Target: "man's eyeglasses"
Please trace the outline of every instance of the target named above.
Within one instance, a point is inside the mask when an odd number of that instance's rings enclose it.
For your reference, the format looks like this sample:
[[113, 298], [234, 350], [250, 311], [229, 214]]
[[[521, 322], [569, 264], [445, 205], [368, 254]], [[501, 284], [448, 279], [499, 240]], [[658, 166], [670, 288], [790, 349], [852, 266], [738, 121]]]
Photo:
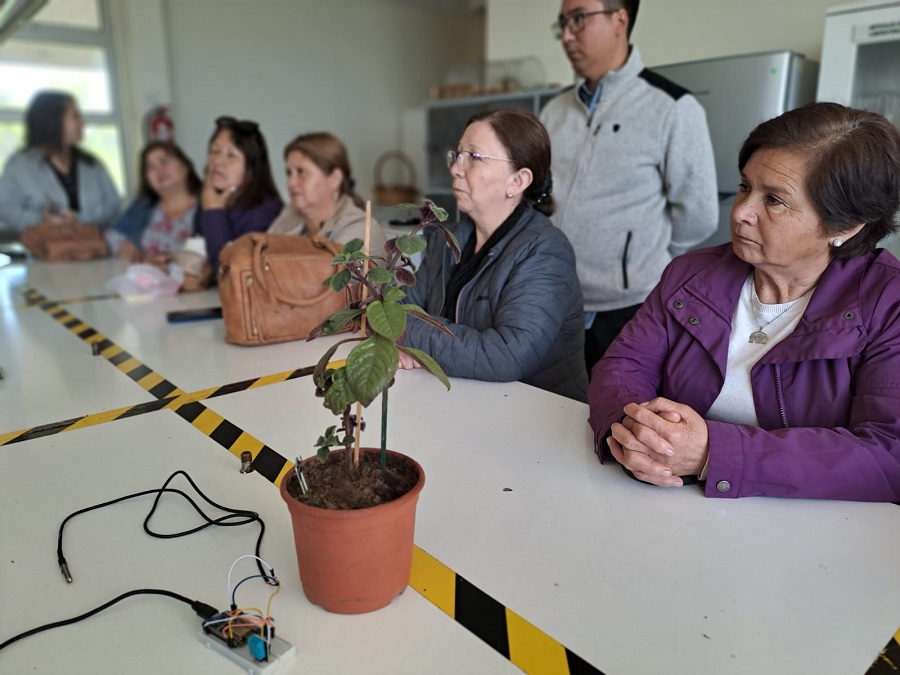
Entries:
[[446, 159], [448, 168], [452, 168], [454, 164], [465, 170], [469, 168], [473, 159], [482, 160], [486, 159], [510, 162], [515, 162], [512, 159], [492, 156], [480, 153], [468, 151], [456, 151], [450, 150], [447, 154]]
[[613, 14], [620, 10], [619, 9], [609, 9], [586, 12], [577, 11], [567, 16], [561, 15], [550, 26], [555, 38], [559, 40], [562, 36], [567, 27], [573, 35], [579, 33], [584, 29], [586, 18], [594, 15]]
[[216, 128], [223, 128], [234, 129], [243, 133], [259, 133], [259, 124], [250, 120], [238, 120], [237, 118], [230, 116], [220, 116], [215, 121]]

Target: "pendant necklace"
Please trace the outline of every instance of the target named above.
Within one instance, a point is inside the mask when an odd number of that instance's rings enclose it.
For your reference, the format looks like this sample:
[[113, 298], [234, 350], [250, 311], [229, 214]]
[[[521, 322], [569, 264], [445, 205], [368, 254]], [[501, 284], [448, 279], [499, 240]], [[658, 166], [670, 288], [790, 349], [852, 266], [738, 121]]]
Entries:
[[751, 273], [750, 290], [750, 304], [754, 320], [759, 325], [758, 329], [750, 333], [748, 342], [755, 344], [765, 344], [769, 341], [769, 336], [764, 329], [793, 310], [804, 298], [812, 289], [811, 289], [795, 300], [783, 304], [784, 307], [777, 315], [765, 322], [761, 321], [761, 316], [762, 304], [759, 300], [755, 290], [755, 283]]

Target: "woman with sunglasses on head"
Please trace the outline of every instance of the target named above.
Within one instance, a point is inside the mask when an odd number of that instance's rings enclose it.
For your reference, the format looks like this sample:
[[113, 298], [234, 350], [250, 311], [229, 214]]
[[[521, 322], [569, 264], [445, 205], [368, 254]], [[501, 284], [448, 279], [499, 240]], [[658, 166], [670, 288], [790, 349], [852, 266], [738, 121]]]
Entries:
[[119, 197], [103, 164], [93, 155], [80, 148], [84, 130], [84, 121], [75, 98], [67, 92], [41, 91], [36, 94], [30, 103], [25, 116], [26, 136], [25, 148], [10, 158], [0, 179], [0, 219], [12, 228], [21, 232], [28, 226], [40, 224], [64, 225], [86, 223], [103, 229], [112, 222], [121, 207]]
[[[412, 318], [408, 321], [405, 345], [429, 353], [450, 376], [493, 381], [519, 381], [578, 400], [586, 400], [587, 379], [583, 361], [583, 325], [582, 294], [576, 274], [574, 253], [565, 235], [550, 223], [548, 216], [553, 213], [550, 143], [546, 130], [533, 114], [518, 109], [502, 109], [477, 114], [469, 120], [457, 150], [447, 154], [458, 207], [469, 219], [451, 227], [463, 252], [458, 263], [439, 230], [428, 231], [429, 244], [415, 285], [409, 288], [407, 301], [420, 306], [444, 324], [456, 338]], [[421, 364], [401, 352], [401, 367], [416, 368]]]
[[163, 264], [176, 252], [192, 234], [200, 189], [202, 184], [194, 169], [193, 164], [180, 147], [171, 142], [154, 141], [147, 144], [141, 153], [139, 164], [141, 179], [137, 198], [105, 234], [112, 255], [132, 263], [148, 262]]
[[[345, 146], [338, 138], [326, 131], [299, 135], [287, 145], [284, 152], [285, 168], [291, 203], [286, 205], [279, 216], [269, 229], [269, 233], [321, 236], [341, 246], [354, 238], [365, 239], [365, 218], [364, 203], [354, 191], [350, 165]], [[371, 220], [369, 251], [379, 255], [383, 250], [384, 237], [378, 222]]]
[[216, 128], [209, 142], [206, 174], [201, 193], [201, 208], [197, 220], [197, 231], [205, 240], [207, 256], [212, 274], [216, 274], [220, 250], [229, 242], [249, 232], [265, 232], [281, 210], [282, 204], [273, 180], [265, 139], [256, 123], [231, 117], [220, 117], [216, 122]]

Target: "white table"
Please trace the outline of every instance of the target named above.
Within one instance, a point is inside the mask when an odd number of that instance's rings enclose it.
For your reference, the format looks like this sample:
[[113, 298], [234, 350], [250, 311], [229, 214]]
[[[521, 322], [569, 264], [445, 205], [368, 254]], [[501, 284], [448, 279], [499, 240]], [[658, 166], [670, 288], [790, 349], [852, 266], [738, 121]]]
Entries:
[[[420, 460], [428, 476], [417, 516], [416, 545], [606, 673], [864, 673], [900, 623], [900, 506], [770, 499], [709, 500], [693, 487], [666, 491], [632, 481], [616, 466], [601, 466], [592, 453], [586, 406], [524, 385], [454, 380], [450, 393], [423, 371], [401, 372], [390, 395], [389, 445]], [[411, 589], [380, 612], [356, 617], [332, 616], [305, 601], [297, 578], [288, 515], [275, 488], [258, 475], [240, 475], [235, 457], [168, 410], [0, 448], [6, 470], [0, 473], [0, 599], [0, 640], [39, 624], [74, 615], [131, 588], [160, 586], [224, 608], [227, 566], [255, 544], [255, 528], [208, 531], [172, 542], [150, 539], [139, 528], [150, 501], [116, 506], [79, 517], [66, 530], [66, 554], [76, 582], [66, 586], [53, 554], [59, 520], [77, 508], [136, 490], [157, 487], [176, 468], [186, 468], [214, 500], [259, 511], [268, 524], [262, 555], [274, 565], [285, 586], [273, 605], [280, 635], [299, 647], [289, 672], [457, 673], [516, 672], [515, 667]], [[188, 607], [164, 598], [134, 598], [82, 623], [31, 637], [0, 653], [0, 672], [240, 673], [196, 640], [198, 621]], [[195, 331], [165, 324], [165, 307], [211, 305], [208, 297], [180, 296], [137, 308], [117, 299], [82, 303], [68, 308], [181, 387], [211, 386], [311, 363], [324, 349], [323, 342], [237, 349], [216, 341], [216, 321], [194, 324]], [[314, 397], [309, 377], [203, 401], [205, 405], [287, 457], [306, 451], [332, 418]], [[140, 401], [148, 395], [107, 363], [83, 364], [84, 343], [48, 318], [43, 332], [62, 366], [47, 371], [42, 399], [27, 411], [29, 423], [55, 421], [69, 381], [90, 376], [104, 389], [123, 406], [128, 390]], [[15, 344], [40, 311], [6, 306], [1, 311]], [[157, 527], [178, 529], [195, 520], [176, 502], [166, 502]], [[49, 274], [32, 268], [28, 282], [50, 296]], [[368, 443], [377, 444], [378, 403], [372, 405]], [[0, 382], [3, 406], [21, 381]], [[250, 599], [265, 599], [267, 589], [244, 585]], [[83, 278], [78, 289], [90, 294], [97, 285]], [[41, 361], [24, 350], [32, 368], [41, 370]], [[176, 347], [194, 359], [168, 355]], [[0, 414], [0, 434], [12, 430]]]

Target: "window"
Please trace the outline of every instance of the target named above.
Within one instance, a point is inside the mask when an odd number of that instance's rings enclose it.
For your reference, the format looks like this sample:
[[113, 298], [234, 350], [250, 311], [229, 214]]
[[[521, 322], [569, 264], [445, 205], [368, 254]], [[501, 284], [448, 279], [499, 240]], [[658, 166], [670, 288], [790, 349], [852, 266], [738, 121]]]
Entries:
[[0, 166], [4, 165], [9, 156], [22, 147], [24, 140], [24, 112], [33, 95], [41, 89], [56, 89], [71, 92], [78, 101], [86, 122], [83, 147], [98, 156], [108, 170], [121, 195], [127, 183], [122, 148], [122, 120], [110, 65], [112, 58], [112, 41], [105, 16], [106, 0], [51, 0], [29, 22], [0, 46]]

